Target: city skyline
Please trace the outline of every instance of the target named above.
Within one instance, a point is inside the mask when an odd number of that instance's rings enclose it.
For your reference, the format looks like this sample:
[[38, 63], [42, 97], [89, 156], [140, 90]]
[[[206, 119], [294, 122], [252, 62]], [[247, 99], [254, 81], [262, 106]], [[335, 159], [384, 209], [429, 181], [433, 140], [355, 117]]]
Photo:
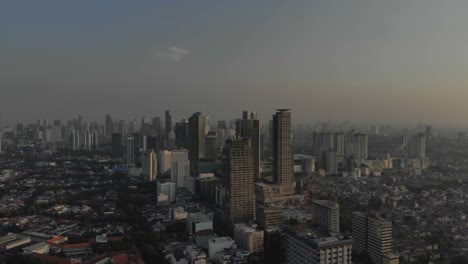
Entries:
[[[20, 1], [4, 4], [0, 10], [0, 31], [6, 41], [0, 42], [0, 84], [2, 91], [0, 110], [5, 116], [5, 123], [49, 117], [59, 119], [80, 114], [92, 120], [100, 120], [103, 113], [108, 112], [125, 119], [162, 112], [166, 109], [176, 109], [174, 116], [185, 116], [196, 111], [210, 112], [214, 120], [224, 120], [246, 109], [253, 109], [264, 120], [275, 107], [292, 107], [296, 113], [294, 123], [304, 123], [319, 115], [321, 120], [348, 120], [358, 122], [405, 124], [419, 122], [445, 126], [463, 126], [468, 112], [463, 100], [468, 94], [465, 75], [466, 57], [463, 44], [468, 38], [465, 13], [468, 3], [461, 1], [435, 1], [431, 0], [371, 2], [363, 0], [344, 2], [338, 1], [268, 1], [267, 5], [262, 2], [220, 2], [200, 1], [185, 4], [159, 1], [142, 1], [137, 4], [118, 1], [93, 3], [77, 2], [73, 3]], [[31, 111], [38, 115], [32, 118]]]

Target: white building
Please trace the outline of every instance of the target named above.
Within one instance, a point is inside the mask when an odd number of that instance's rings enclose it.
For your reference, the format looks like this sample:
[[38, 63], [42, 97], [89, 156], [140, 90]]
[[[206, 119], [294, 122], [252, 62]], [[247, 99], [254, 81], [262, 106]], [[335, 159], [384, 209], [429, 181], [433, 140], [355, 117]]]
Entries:
[[185, 148], [181, 150], [175, 150], [171, 152], [171, 181], [176, 183], [176, 188], [186, 187], [184, 184], [184, 179], [186, 176], [190, 176], [190, 162], [188, 158], [188, 152]]
[[159, 197], [159, 194], [163, 194], [167, 195], [169, 202], [171, 202], [171, 203], [175, 201], [176, 193], [175, 183], [171, 182], [163, 182], [159, 180], [157, 182], [157, 193]]
[[209, 257], [212, 258], [218, 253], [223, 251], [226, 249], [232, 248], [236, 249], [237, 247], [236, 243], [235, 242], [232, 238], [228, 237], [217, 237], [219, 238], [214, 238], [209, 240], [208, 243], [208, 249]]

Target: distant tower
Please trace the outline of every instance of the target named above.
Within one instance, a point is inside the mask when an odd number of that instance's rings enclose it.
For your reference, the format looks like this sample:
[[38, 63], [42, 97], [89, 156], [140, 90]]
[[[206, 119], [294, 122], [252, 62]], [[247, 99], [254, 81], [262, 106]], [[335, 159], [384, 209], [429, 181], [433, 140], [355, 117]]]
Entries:
[[409, 152], [409, 156], [413, 158], [425, 158], [426, 142], [425, 134], [423, 133], [419, 133], [417, 134], [412, 136], [410, 141], [408, 150]]
[[260, 144], [260, 124], [257, 118], [257, 114], [254, 112], [243, 111], [243, 118], [236, 121], [236, 136], [239, 138], [250, 138], [253, 151], [254, 167], [254, 175], [255, 179], [260, 179], [260, 157], [261, 153]]
[[75, 151], [79, 150], [80, 146], [80, 142], [79, 131], [73, 128], [71, 128], [69, 132], [69, 148], [71, 151]]
[[427, 142], [430, 142], [432, 139], [433, 134], [433, 130], [431, 125], [426, 125], [425, 128], [425, 138]]
[[119, 123], [119, 131], [118, 131], [120, 134], [122, 138], [121, 137], [122, 141], [122, 145], [126, 144], [125, 143], [126, 135], [127, 135], [126, 126], [125, 120], [120, 120]]
[[142, 175], [145, 176], [147, 181], [154, 181], [156, 180], [157, 172], [157, 164], [156, 153], [152, 150], [144, 153], [142, 159]]
[[360, 167], [361, 162], [364, 160], [368, 159], [368, 134], [359, 133], [355, 134], [354, 141], [354, 156], [355, 160], [357, 160]]
[[134, 153], [135, 152], [134, 147], [134, 138], [132, 137], [127, 137], [125, 141], [125, 144], [124, 161], [126, 165], [134, 165], [135, 158]]
[[278, 109], [276, 113], [273, 117], [273, 168], [274, 176], [276, 183], [285, 185], [285, 192], [294, 193], [292, 172], [293, 172], [292, 164], [291, 123], [291, 112], [287, 109]]
[[211, 131], [206, 135], [205, 144], [206, 142], [206, 153], [205, 155], [207, 160], [212, 161], [216, 161], [218, 152], [218, 137], [216, 133], [217, 132]]
[[172, 116], [170, 111], [168, 110], [166, 110], [165, 113], [165, 139], [169, 139], [169, 134], [172, 130]]
[[97, 150], [99, 145], [99, 134], [97, 129], [93, 129], [91, 133], [91, 149], [93, 150]]
[[194, 174], [198, 174], [198, 164], [200, 160], [205, 158], [205, 127], [206, 117], [201, 112], [197, 112], [192, 115], [189, 119], [189, 159], [191, 163], [191, 170]]
[[181, 148], [188, 148], [189, 146], [188, 141], [189, 143], [189, 124], [186, 119], [182, 119], [180, 122], [175, 124], [174, 133], [175, 131], [175, 143], [176, 147]]
[[228, 141], [225, 148], [224, 177], [223, 184], [228, 191], [228, 201], [225, 208], [230, 220], [231, 224], [244, 223], [254, 220], [255, 212], [255, 205], [254, 182], [252, 150], [249, 138], [232, 141]]
[[110, 138], [113, 133], [114, 133], [114, 129], [113, 122], [111, 116], [112, 115], [107, 114], [105, 117], [105, 133], [106, 137]]
[[90, 150], [92, 149], [92, 135], [90, 130], [89, 127], [86, 127], [84, 133], [84, 149], [89, 151]]
[[119, 133], [113, 133], [112, 136], [111, 141], [112, 157], [114, 158], [121, 157], [122, 155], [122, 145], [121, 134]]

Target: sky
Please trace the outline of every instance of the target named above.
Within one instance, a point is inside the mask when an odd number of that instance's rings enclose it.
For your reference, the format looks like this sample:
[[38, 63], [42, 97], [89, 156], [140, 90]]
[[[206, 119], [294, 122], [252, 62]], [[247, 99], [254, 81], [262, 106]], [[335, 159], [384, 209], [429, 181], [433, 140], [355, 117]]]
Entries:
[[163, 116], [165, 109], [172, 110], [174, 119], [185, 118], [198, 111], [207, 112], [212, 120], [240, 118], [242, 110], [256, 111], [265, 123], [277, 108], [291, 108], [295, 123], [311, 123], [324, 120], [374, 123], [415, 124], [419, 122], [452, 126], [468, 125], [468, 1], [464, 0], [293, 0], [217, 1], [99, 0], [64, 1], [60, 0], [7, 0], [0, 2], [0, 109], [5, 123], [26, 122], [41, 118], [67, 120], [79, 115], [89, 120], [103, 121], [106, 113], [112, 114], [115, 119], [130, 119], [142, 116]]

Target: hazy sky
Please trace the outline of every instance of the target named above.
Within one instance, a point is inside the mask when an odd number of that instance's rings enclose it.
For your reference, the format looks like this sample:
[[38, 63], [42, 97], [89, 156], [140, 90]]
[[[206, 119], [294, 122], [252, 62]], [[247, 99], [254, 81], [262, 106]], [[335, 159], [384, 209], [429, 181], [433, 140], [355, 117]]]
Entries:
[[275, 108], [292, 107], [294, 122], [324, 120], [389, 123], [401, 122], [408, 123], [424, 122], [463, 126], [468, 120], [468, 0], [316, 0], [174, 1], [82, 0], [78, 1], [48, 0], [10, 0], [0, 2], [0, 110], [7, 121], [31, 121], [39, 118], [66, 119], [81, 114], [87, 119], [103, 121], [105, 113], [127, 119], [143, 115], [162, 116], [165, 109], [171, 109], [176, 119], [187, 117], [195, 111], [209, 112], [213, 119], [229, 119], [241, 116], [242, 109], [257, 111], [263, 120], [269, 119]]

